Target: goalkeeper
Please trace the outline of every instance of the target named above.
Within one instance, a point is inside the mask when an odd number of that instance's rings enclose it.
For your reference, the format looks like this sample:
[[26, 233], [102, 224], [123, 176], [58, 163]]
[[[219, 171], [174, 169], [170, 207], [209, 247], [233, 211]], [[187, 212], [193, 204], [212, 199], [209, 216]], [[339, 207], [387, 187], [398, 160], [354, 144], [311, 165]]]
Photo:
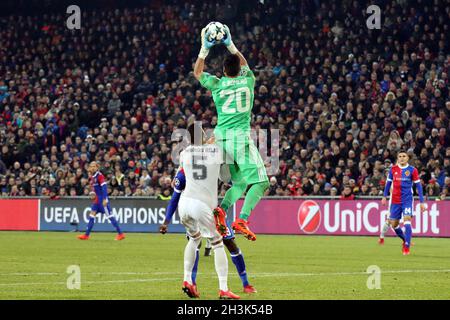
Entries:
[[246, 192], [245, 201], [239, 216], [233, 223], [232, 227], [235, 231], [243, 234], [249, 240], [256, 241], [256, 236], [248, 227], [248, 218], [268, 187], [269, 183], [265, 167], [259, 152], [250, 136], [250, 126], [254, 97], [255, 76], [249, 68], [246, 60], [237, 49], [232, 41], [229, 28], [225, 26], [226, 35], [221, 41], [227, 48], [231, 54], [226, 56], [223, 63], [223, 70], [224, 76], [220, 78], [204, 72], [205, 60], [210, 48], [217, 43], [209, 40], [206, 28], [201, 32], [202, 46], [194, 67], [194, 76], [199, 80], [201, 85], [211, 91], [218, 115], [218, 123], [214, 131], [216, 142], [225, 152], [231, 175], [232, 186], [227, 192], [219, 207], [214, 209], [214, 213], [217, 229], [223, 236], [226, 231], [226, 211]]

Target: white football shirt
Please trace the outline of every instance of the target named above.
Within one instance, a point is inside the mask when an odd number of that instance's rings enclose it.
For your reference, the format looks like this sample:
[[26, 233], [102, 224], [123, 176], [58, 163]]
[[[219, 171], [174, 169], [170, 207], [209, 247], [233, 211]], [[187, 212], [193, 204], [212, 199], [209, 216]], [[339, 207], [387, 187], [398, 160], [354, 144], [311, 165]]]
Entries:
[[199, 200], [205, 203], [212, 209], [218, 206], [218, 182], [220, 169], [223, 162], [222, 154], [220, 148], [214, 144], [205, 144], [203, 145], [192, 145], [188, 147], [180, 153], [180, 166], [183, 168], [186, 180], [186, 184], [182, 196]]

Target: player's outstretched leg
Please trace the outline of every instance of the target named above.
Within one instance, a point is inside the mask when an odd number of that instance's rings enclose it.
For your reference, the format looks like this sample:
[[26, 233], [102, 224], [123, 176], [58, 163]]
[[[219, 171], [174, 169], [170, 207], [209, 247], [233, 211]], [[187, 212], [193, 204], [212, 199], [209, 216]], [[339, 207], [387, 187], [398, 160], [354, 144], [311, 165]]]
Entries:
[[238, 182], [232, 181], [232, 187], [228, 190], [227, 191], [220, 205], [221, 209], [222, 208], [226, 213], [230, 207], [239, 199], [240, 199], [246, 190], [247, 186], [245, 182]]
[[199, 231], [195, 235], [189, 236], [189, 240], [185, 248], [184, 255], [184, 279], [182, 289], [190, 298], [198, 298], [199, 294], [197, 290], [196, 285], [194, 284], [192, 276], [194, 271], [194, 266], [197, 259], [197, 255], [198, 247], [201, 241], [201, 236]]
[[[226, 217], [226, 213], [229, 208], [243, 195], [247, 187], [247, 186], [241, 179], [241, 182], [237, 182], [233, 181], [232, 187], [226, 192], [225, 196], [220, 205], [220, 207], [215, 208], [213, 212], [216, 224], [216, 228], [222, 236], [226, 236], [227, 228]], [[233, 165], [229, 167], [231, 172], [235, 172], [236, 171]], [[236, 174], [234, 174], [235, 177], [240, 177]]]
[[246, 267], [243, 254], [233, 239], [222, 239], [229, 252], [233, 263], [235, 266], [239, 275], [244, 288], [244, 293], [256, 293], [257, 291], [251, 284], [250, 286], [247, 276]]
[[250, 216], [251, 212], [256, 206], [264, 195], [265, 192], [269, 186], [269, 183], [266, 181], [262, 181], [264, 182], [260, 182], [252, 184], [247, 193], [245, 197], [245, 199], [243, 207], [241, 211], [240, 218], [244, 220], [248, 220], [249, 215]]
[[263, 196], [269, 185], [268, 181], [265, 181], [252, 184], [247, 193], [244, 202], [239, 218], [232, 224], [233, 229], [243, 234], [248, 240], [255, 241], [257, 236], [248, 228], [248, 217], [250, 216], [251, 212], [259, 202]]
[[91, 212], [90, 216], [89, 214], [89, 219], [87, 228], [85, 234], [81, 235], [78, 236], [78, 239], [83, 240], [87, 240], [90, 238], [90, 234], [95, 223], [95, 216], [96, 216], [94, 212]]
[[388, 221], [387, 219], [383, 225], [378, 242], [381, 246], [382, 245], [384, 244], [384, 240], [386, 232], [389, 230], [390, 226], [389, 219]]
[[224, 248], [223, 241], [219, 237], [219, 240], [212, 240], [212, 247], [214, 251], [214, 257], [215, 267], [219, 280], [219, 299], [240, 299], [240, 297], [231, 292], [228, 288], [227, 278], [228, 276], [228, 260]]

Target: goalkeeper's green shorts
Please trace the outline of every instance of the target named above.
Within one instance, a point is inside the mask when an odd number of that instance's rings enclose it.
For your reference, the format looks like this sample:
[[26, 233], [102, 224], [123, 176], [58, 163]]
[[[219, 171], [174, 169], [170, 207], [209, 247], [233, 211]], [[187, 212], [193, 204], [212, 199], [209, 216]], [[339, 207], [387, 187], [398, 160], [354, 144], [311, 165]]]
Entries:
[[222, 148], [225, 156], [225, 162], [229, 165], [232, 183], [245, 183], [247, 186], [255, 183], [267, 181], [268, 183], [268, 178], [265, 166], [262, 158], [252, 139], [246, 135], [238, 136], [233, 139], [216, 141], [217, 145]]

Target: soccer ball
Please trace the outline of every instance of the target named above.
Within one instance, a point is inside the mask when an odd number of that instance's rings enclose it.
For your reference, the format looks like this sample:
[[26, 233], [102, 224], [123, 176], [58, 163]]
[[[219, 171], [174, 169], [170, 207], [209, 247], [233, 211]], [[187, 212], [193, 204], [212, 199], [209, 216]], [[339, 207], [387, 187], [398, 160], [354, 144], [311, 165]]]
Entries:
[[209, 37], [208, 39], [209, 41], [213, 41], [220, 42], [225, 36], [226, 35], [224, 26], [222, 23], [218, 22], [210, 22], [206, 27], [207, 29], [205, 30], [209, 33]]

